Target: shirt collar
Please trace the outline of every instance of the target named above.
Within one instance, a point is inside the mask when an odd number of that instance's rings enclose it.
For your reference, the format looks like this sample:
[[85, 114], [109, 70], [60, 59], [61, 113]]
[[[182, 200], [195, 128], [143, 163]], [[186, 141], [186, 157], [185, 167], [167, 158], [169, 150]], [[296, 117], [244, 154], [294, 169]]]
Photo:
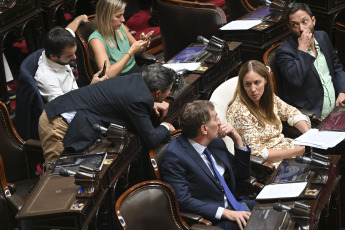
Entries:
[[196, 142], [191, 139], [187, 138], [189, 139], [187, 139], [193, 147], [199, 154], [200, 155], [202, 155], [206, 147], [207, 146], [204, 146]]
[[71, 71], [71, 69], [69, 65], [62, 65], [57, 63], [53, 61], [48, 58], [47, 57], [45, 53], [45, 50], [43, 53], [43, 62], [44, 62], [51, 68], [56, 72], [63, 71], [61, 70], [65, 71], [66, 69], [70, 71]]

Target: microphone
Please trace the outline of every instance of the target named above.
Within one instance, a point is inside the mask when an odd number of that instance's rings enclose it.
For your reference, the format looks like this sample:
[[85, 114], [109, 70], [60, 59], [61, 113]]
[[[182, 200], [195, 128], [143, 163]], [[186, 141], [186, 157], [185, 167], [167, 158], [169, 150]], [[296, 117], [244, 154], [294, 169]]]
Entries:
[[76, 175], [76, 172], [69, 170], [68, 170], [65, 168], [61, 167], [59, 170], [59, 175], [61, 176], [68, 177], [72, 175], [72, 176]]
[[312, 158], [311, 158], [301, 155], [297, 156], [296, 155], [295, 161], [298, 163], [305, 163], [307, 164], [320, 166], [324, 167], [328, 167], [330, 163], [328, 162], [330, 161], [323, 161]]
[[98, 124], [94, 124], [93, 127], [94, 130], [100, 133], [105, 136], [108, 130], [108, 129]]
[[209, 41], [209, 40], [202, 36], [198, 36], [196, 40], [198, 41], [196, 42], [202, 43], [206, 45], [208, 45]]
[[272, 2], [269, 0], [260, 0], [260, 3], [263, 5], [269, 6]]
[[277, 202], [273, 204], [273, 209], [280, 212], [285, 211], [289, 212], [291, 215], [302, 216], [309, 216], [310, 211], [309, 210], [309, 206], [299, 203], [296, 202], [292, 207], [291, 207], [287, 205], [282, 204], [282, 203]]

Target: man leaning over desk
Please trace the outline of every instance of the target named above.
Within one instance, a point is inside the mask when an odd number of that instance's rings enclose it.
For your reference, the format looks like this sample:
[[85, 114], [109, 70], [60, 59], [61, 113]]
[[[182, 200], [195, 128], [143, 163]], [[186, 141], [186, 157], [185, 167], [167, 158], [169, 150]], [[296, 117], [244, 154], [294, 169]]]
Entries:
[[[137, 73], [113, 78], [77, 89], [56, 98], [47, 104], [39, 120], [39, 134], [43, 150], [44, 157], [46, 162], [51, 162], [59, 158], [65, 149], [73, 153], [81, 152], [90, 145], [102, 137], [97, 131], [93, 130], [93, 125], [96, 124], [106, 127], [111, 123], [122, 125], [137, 133], [141, 139], [143, 144], [149, 148], [155, 147], [161, 143], [170, 139], [170, 131], [175, 130], [171, 124], [164, 122], [156, 128], [151, 124], [150, 115], [155, 109], [156, 115], [161, 110], [167, 111], [168, 103], [162, 103], [169, 94], [176, 76], [176, 72], [171, 69], [166, 68], [159, 64], [153, 64], [146, 67], [142, 74]], [[73, 111], [76, 112], [70, 121], [66, 121], [60, 114]]]

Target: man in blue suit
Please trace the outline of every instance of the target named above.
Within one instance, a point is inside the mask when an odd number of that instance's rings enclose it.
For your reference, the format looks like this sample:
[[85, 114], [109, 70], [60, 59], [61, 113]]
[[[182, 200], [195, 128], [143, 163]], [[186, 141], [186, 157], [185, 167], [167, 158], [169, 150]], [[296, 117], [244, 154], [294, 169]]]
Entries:
[[[183, 133], [178, 137], [170, 142], [163, 157], [161, 168], [161, 172], [163, 180], [172, 186], [176, 194], [181, 211], [196, 213], [212, 221], [215, 225], [224, 229], [243, 229], [250, 215], [250, 211], [255, 204], [255, 201], [242, 199], [237, 201], [236, 197], [230, 198], [235, 194], [236, 180], [241, 180], [249, 178], [251, 174], [250, 165], [250, 149], [244, 145], [240, 136], [230, 123], [221, 123], [219, 119], [212, 103], [208, 101], [196, 101], [186, 105], [183, 110], [180, 117], [180, 125]], [[224, 142], [219, 136], [223, 136], [227, 135], [232, 138], [235, 144], [235, 156], [228, 151]], [[228, 196], [227, 187], [230, 194]]]
[[276, 62], [279, 69], [283, 87], [282, 98], [288, 103], [300, 109], [306, 109], [314, 112], [319, 116], [327, 116], [335, 106], [344, 105], [345, 95], [345, 73], [342, 66], [339, 61], [328, 36], [324, 31], [314, 31], [316, 20], [309, 8], [305, 3], [294, 3], [288, 13], [289, 20], [288, 27], [292, 31], [292, 35], [280, 46], [276, 50]]

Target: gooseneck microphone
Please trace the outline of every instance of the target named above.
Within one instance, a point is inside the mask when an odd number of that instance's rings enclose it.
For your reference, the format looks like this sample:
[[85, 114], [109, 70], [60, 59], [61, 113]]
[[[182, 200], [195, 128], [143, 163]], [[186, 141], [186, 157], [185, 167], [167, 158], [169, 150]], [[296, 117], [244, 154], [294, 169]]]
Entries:
[[282, 203], [277, 202], [273, 204], [273, 209], [280, 212], [285, 211], [289, 212], [291, 215], [302, 216], [308, 216], [310, 212], [309, 208], [308, 206], [297, 202], [291, 207], [287, 205], [282, 204]]
[[62, 176], [67, 177], [76, 175], [76, 172], [69, 170], [68, 170], [65, 168], [61, 167], [59, 170], [59, 175]]
[[93, 127], [94, 130], [100, 133], [105, 136], [108, 130], [108, 129], [98, 124], [94, 124]]
[[196, 40], [198, 41], [196, 42], [202, 43], [206, 45], [208, 45], [209, 41], [209, 40], [202, 36], [198, 36]]
[[324, 161], [312, 158], [311, 158], [301, 155], [297, 156], [296, 155], [295, 161], [298, 163], [304, 163], [312, 165], [322, 166], [324, 167], [328, 167], [330, 163], [328, 162], [330, 161]]

